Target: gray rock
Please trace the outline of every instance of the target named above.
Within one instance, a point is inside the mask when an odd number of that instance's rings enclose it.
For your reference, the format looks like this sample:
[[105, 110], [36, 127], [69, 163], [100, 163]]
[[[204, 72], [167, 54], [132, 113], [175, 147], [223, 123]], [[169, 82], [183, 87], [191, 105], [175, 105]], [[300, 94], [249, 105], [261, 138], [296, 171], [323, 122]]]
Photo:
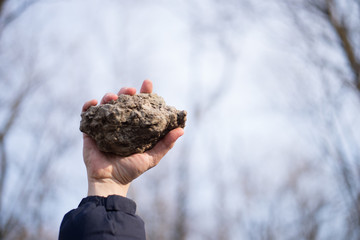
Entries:
[[104, 152], [113, 153], [120, 156], [128, 156], [135, 153], [141, 153], [154, 147], [158, 141], [162, 139], [168, 132], [178, 127], [184, 128], [186, 120], [187, 111], [180, 111], [171, 106], [167, 106], [163, 98], [155, 94], [149, 94], [141, 93], [133, 96], [121, 94], [118, 99], [109, 103], [96, 106], [92, 106], [86, 111], [81, 114], [80, 131], [90, 135], [96, 142], [99, 149]]

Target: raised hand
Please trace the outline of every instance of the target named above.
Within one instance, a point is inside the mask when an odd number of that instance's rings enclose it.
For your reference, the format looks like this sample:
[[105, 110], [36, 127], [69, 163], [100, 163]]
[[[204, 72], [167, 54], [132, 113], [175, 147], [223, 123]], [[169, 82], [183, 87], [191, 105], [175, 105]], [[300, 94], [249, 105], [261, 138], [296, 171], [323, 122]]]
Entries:
[[[106, 196], [115, 194], [117, 195], [126, 196], [130, 183], [136, 178], [149, 169], [157, 165], [164, 156], [173, 146], [178, 138], [184, 134], [183, 128], [178, 128], [169, 132], [154, 148], [143, 153], [134, 154], [127, 157], [120, 157], [112, 154], [100, 152], [94, 140], [86, 134], [83, 135], [83, 156], [87, 171], [88, 181], [88, 195]], [[136, 92], [136, 88], [121, 88], [117, 95], [112, 93], [107, 93], [102, 99], [100, 104], [104, 104], [112, 100], [116, 100], [120, 94], [134, 95]], [[153, 88], [152, 82], [149, 80], [145, 80], [142, 85], [140, 92], [143, 93], [151, 93]], [[86, 111], [91, 106], [97, 106], [97, 100], [90, 100], [84, 104], [82, 111]]]

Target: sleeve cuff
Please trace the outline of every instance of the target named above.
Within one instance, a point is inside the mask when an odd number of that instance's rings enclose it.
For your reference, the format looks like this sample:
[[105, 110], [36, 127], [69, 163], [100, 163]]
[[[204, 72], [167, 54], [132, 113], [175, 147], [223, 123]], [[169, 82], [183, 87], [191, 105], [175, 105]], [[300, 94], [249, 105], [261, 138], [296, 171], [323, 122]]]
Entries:
[[89, 196], [85, 198], [83, 198], [79, 205], [79, 208], [87, 203], [93, 203], [97, 206], [104, 206], [107, 211], [120, 211], [128, 213], [134, 215], [136, 211], [136, 203], [132, 200], [128, 198], [117, 195], [111, 195], [107, 197], [97, 196]]

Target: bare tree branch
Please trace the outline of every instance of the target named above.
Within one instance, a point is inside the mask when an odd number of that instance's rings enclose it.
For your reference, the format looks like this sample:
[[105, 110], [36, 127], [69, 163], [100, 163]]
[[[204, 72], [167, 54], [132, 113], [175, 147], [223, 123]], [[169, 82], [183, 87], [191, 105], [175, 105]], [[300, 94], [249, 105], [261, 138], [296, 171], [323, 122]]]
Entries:
[[0, 131], [0, 153], [1, 151], [0, 160], [0, 214], [2, 211], [2, 200], [4, 196], [3, 192], [6, 181], [6, 178], [8, 166], [8, 161], [5, 146], [5, 140], [7, 135], [11, 129], [14, 125], [19, 114], [21, 106], [25, 101], [29, 91], [35, 87], [33, 81], [25, 83], [23, 88], [20, 92], [17, 98], [12, 103], [9, 107], [10, 111], [8, 118], [4, 121], [4, 127]]
[[8, 1], [6, 0], [1, 0], [0, 5], [0, 40], [2, 35], [2, 34], [7, 27], [15, 20], [19, 17], [32, 5], [38, 1], [39, 0], [26, 0], [22, 3], [14, 10], [8, 13], [4, 13], [4, 7]]
[[7, 0], [0, 0], [0, 16], [1, 16], [5, 2]]
[[[3, 139], [1, 139], [0, 144], [0, 197], [0, 213], [2, 213], [2, 206], [3, 202], [2, 201], [3, 197], [3, 192], [6, 178], [8, 167], [8, 163], [5, 149], [5, 145]], [[2, 214], [0, 214], [0, 225], [2, 222]], [[0, 230], [1, 232], [1, 227]]]
[[333, 28], [339, 39], [341, 43], [342, 49], [343, 51], [346, 56], [351, 68], [354, 75], [355, 81], [354, 81], [357, 87], [358, 91], [360, 91], [360, 63], [355, 54], [355, 50], [350, 40], [349, 35], [348, 29], [344, 21], [340, 21], [340, 20], [336, 18], [334, 12], [336, 8], [333, 0], [326, 0], [326, 4], [324, 9], [322, 9], [323, 13], [327, 16], [329, 22]]

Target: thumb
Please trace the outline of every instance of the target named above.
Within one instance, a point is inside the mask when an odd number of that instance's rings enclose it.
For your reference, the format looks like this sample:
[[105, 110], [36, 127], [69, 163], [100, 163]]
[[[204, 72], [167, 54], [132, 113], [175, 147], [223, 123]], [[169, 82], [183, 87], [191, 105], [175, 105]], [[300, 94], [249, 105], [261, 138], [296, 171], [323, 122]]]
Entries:
[[151, 168], [152, 167], [156, 166], [159, 162], [174, 145], [177, 139], [183, 135], [185, 131], [181, 128], [176, 128], [168, 133], [164, 138], [155, 145], [155, 147], [148, 151], [147, 152], [152, 158], [153, 159]]

